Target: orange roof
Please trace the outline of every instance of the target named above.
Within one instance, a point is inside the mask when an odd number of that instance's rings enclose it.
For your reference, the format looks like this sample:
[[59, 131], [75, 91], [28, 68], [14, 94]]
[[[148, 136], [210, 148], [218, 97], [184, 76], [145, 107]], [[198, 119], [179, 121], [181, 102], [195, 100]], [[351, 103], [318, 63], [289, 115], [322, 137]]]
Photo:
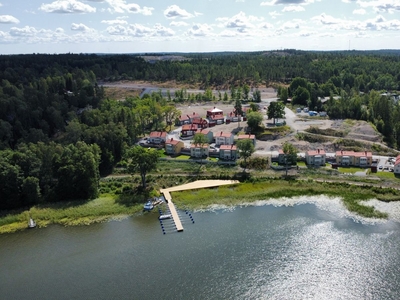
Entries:
[[181, 121], [185, 121], [190, 119], [189, 116], [185, 115], [187, 116], [180, 116], [179, 119]]
[[345, 151], [336, 151], [336, 156], [346, 156], [363, 157], [372, 157], [372, 152], [363, 151], [363, 152]]
[[315, 150], [311, 150], [307, 151], [307, 155], [309, 156], [322, 155], [326, 155], [326, 154], [325, 150], [319, 149]]
[[208, 135], [207, 134], [211, 131], [207, 129], [198, 128], [196, 132], [197, 133]]
[[237, 149], [236, 145], [221, 145], [220, 148], [220, 150], [237, 150]]
[[249, 134], [245, 134], [241, 135], [238, 135], [238, 139], [255, 139], [255, 135]]
[[215, 134], [214, 136], [217, 137], [226, 137], [230, 138], [232, 135], [232, 133], [228, 133], [224, 132], [221, 131], [221, 132]]
[[162, 132], [154, 131], [150, 133], [150, 137], [155, 138], [159, 137], [160, 138], [166, 138], [167, 134], [166, 132]]
[[181, 142], [179, 140], [175, 140], [172, 138], [168, 140], [167, 139], [166, 144], [176, 145]]
[[182, 131], [186, 131], [193, 130], [191, 131], [197, 130], [198, 126], [194, 124], [187, 124], [182, 126]]

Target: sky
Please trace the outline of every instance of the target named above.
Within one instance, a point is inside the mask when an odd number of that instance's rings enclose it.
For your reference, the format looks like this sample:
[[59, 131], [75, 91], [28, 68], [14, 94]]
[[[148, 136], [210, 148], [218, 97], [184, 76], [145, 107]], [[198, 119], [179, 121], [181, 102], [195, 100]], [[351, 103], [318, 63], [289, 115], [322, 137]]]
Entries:
[[15, 0], [0, 0], [0, 54], [52, 53], [142, 53], [240, 51], [255, 51], [289, 49], [312, 50], [359, 50], [400, 49], [400, 0], [185, 0]]

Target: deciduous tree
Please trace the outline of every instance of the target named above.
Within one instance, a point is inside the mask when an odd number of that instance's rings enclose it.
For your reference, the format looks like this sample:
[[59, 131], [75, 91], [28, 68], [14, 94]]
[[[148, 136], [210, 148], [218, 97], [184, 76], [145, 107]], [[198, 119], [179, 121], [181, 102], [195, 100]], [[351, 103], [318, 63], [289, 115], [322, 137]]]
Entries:
[[285, 105], [281, 102], [271, 102], [269, 106], [268, 107], [267, 114], [269, 119], [273, 118], [274, 124], [276, 123], [276, 118], [283, 118], [284, 114], [285, 115], [284, 111]]
[[127, 170], [131, 175], [135, 174], [139, 172], [141, 177], [142, 185], [143, 189], [147, 188], [146, 187], [146, 177], [147, 173], [155, 169], [156, 169], [158, 161], [159, 156], [159, 152], [155, 149], [150, 149], [144, 148], [140, 146], [136, 146], [129, 149], [126, 154], [125, 158], [127, 162]]
[[244, 166], [243, 170], [244, 172], [247, 166], [247, 159], [250, 158], [253, 153], [254, 153], [255, 149], [253, 142], [251, 139], [242, 139], [237, 142], [237, 147], [239, 151], [241, 159], [242, 157]]

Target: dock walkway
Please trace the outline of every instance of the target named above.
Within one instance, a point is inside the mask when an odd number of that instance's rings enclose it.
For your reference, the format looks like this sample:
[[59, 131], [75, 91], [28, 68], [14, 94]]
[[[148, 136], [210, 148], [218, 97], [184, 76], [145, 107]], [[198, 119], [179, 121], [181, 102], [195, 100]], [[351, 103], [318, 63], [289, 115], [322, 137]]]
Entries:
[[177, 212], [175, 206], [172, 201], [172, 197], [170, 193], [171, 192], [196, 189], [203, 188], [213, 187], [217, 186], [235, 184], [239, 181], [229, 180], [200, 180], [194, 182], [178, 186], [172, 187], [165, 189], [161, 189], [160, 191], [164, 196], [167, 203], [173, 219], [177, 230], [179, 232], [183, 231], [183, 227], [181, 221]]

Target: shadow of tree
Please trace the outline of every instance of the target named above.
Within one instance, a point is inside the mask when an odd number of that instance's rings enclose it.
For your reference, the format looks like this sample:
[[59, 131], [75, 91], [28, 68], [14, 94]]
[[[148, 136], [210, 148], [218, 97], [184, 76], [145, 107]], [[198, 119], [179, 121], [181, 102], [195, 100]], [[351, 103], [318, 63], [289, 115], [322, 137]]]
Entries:
[[123, 205], [127, 207], [130, 207], [139, 203], [145, 203], [150, 197], [151, 192], [151, 188], [147, 188], [145, 189], [140, 185], [141, 186], [137, 186], [130, 190], [125, 191], [124, 193], [118, 195], [115, 201], [117, 203], [121, 205]]

